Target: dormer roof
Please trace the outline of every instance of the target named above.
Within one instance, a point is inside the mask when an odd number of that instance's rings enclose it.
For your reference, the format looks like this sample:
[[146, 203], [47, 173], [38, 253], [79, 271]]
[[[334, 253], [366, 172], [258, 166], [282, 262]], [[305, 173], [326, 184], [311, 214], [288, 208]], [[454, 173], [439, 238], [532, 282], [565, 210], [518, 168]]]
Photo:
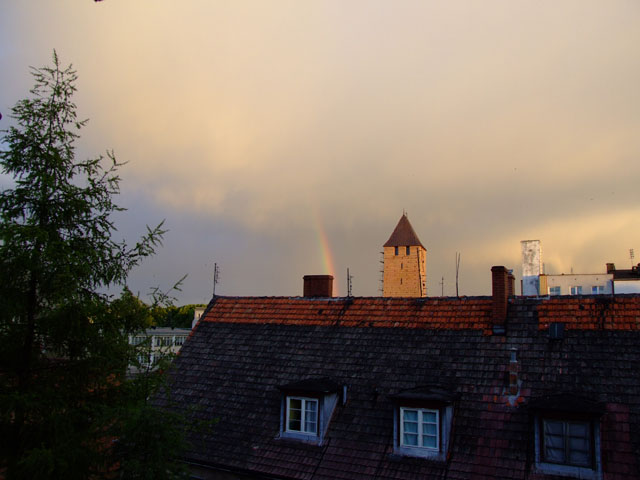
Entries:
[[407, 215], [403, 214], [390, 237], [384, 245], [384, 247], [405, 246], [420, 246], [424, 248], [408, 219]]

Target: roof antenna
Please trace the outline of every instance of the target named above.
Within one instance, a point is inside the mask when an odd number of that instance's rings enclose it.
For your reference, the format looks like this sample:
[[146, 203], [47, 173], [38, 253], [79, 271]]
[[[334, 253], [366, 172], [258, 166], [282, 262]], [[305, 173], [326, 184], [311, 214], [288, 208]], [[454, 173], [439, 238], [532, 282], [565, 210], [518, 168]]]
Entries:
[[219, 282], [219, 271], [220, 271], [218, 266], [217, 263], [214, 263], [214, 267], [213, 284], [213, 297], [217, 296], [216, 295], [216, 286]]
[[380, 252], [380, 258], [379, 263], [383, 265], [382, 266], [379, 271], [380, 275], [379, 286], [379, 292], [381, 297], [383, 296], [384, 292], [384, 252], [382, 251]]
[[408, 214], [406, 210], [403, 208], [403, 216], [407, 217], [408, 219]]
[[631, 267], [635, 266], [634, 265], [634, 250], [635, 249], [631, 248], [629, 250], [629, 255], [631, 263]]
[[349, 268], [347, 268], [347, 297], [351, 297], [352, 295], [352, 282], [353, 276], [350, 275]]
[[460, 260], [461, 254], [458, 252], [456, 252], [456, 297], [459, 297], [459, 274]]
[[442, 276], [440, 284], [441, 286], [441, 296], [444, 297], [444, 284], [445, 286], [444, 276]]

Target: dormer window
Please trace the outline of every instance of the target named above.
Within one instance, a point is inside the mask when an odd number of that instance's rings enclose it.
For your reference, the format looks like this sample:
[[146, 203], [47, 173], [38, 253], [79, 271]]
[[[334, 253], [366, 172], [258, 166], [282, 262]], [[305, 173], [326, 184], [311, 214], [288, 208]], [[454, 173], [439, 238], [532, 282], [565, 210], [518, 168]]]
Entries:
[[535, 467], [537, 471], [549, 474], [591, 479], [600, 479], [602, 474], [600, 455], [600, 438], [599, 418], [603, 412], [603, 407], [599, 403], [568, 394], [560, 394], [532, 400], [529, 406], [534, 415], [535, 451]]
[[436, 451], [439, 449], [440, 440], [439, 431], [439, 423], [440, 411], [437, 409], [421, 409], [400, 407], [400, 444], [404, 447], [413, 447], [430, 449]]
[[326, 378], [308, 379], [284, 385], [279, 387], [283, 395], [282, 400], [280, 434], [280, 438], [285, 438], [320, 444], [327, 430], [332, 415], [338, 401], [340, 386], [331, 380]]
[[315, 398], [310, 398], [287, 396], [286, 419], [286, 431], [302, 433], [312, 435], [317, 435], [318, 417], [318, 406], [319, 400]]
[[421, 387], [401, 392], [391, 397], [396, 405], [394, 412], [394, 453], [398, 455], [422, 457], [437, 460], [445, 460], [449, 445], [453, 415], [453, 404], [457, 396], [454, 392], [439, 387]]

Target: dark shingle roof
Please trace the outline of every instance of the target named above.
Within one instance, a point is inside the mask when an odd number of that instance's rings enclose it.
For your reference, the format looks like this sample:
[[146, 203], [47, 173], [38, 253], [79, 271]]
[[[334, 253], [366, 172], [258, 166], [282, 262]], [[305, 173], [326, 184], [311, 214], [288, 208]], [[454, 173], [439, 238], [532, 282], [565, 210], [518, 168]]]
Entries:
[[384, 245], [384, 247], [401, 246], [421, 246], [424, 248], [407, 217], [406, 214], [403, 214], [390, 237]]
[[[490, 320], [491, 298], [412, 299], [360, 298], [314, 300], [298, 298], [215, 298], [176, 359], [171, 396], [178, 404], [193, 407], [191, 416], [219, 420], [208, 433], [194, 433], [186, 461], [271, 478], [329, 480], [446, 478], [451, 479], [524, 479], [555, 478], [535, 472], [532, 465], [533, 451], [532, 412], [568, 395], [590, 408], [602, 405], [601, 428], [602, 461], [606, 479], [640, 478], [640, 434], [640, 295], [601, 298], [589, 297], [539, 299], [519, 298], [510, 300], [505, 336], [491, 336]], [[393, 404], [402, 395], [432, 395], [455, 404], [449, 458], [444, 462], [393, 455]], [[348, 387], [347, 403], [337, 405], [321, 446], [280, 438], [281, 387], [309, 379], [326, 379]], [[517, 349], [520, 390], [516, 397], [509, 397], [505, 389], [511, 351]], [[562, 340], [550, 340], [545, 325], [560, 321], [568, 323]]]

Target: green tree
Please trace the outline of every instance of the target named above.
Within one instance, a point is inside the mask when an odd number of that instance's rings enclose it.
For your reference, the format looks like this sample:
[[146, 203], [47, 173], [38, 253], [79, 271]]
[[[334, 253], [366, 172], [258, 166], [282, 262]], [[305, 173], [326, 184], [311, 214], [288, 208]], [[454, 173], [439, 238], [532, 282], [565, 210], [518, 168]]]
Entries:
[[74, 144], [87, 120], [78, 120], [72, 96], [75, 91], [76, 72], [70, 67], [62, 68], [55, 52], [52, 66], [31, 69], [35, 82], [30, 98], [19, 101], [12, 110], [15, 125], [5, 130], [0, 155], [0, 167], [5, 175], [12, 177], [12, 185], [0, 193], [0, 476], [4, 468], [7, 478], [89, 478], [114, 472], [113, 441], [123, 423], [117, 414], [135, 403], [132, 388], [125, 377], [127, 365], [133, 354], [127, 336], [144, 327], [150, 315], [129, 298], [129, 304], [113, 305], [105, 290], [125, 285], [128, 273], [146, 257], [153, 254], [163, 235], [162, 224], [148, 230], [133, 246], [113, 239], [113, 213], [124, 210], [113, 201], [119, 190], [118, 164], [112, 152], [82, 162], [75, 158]]

